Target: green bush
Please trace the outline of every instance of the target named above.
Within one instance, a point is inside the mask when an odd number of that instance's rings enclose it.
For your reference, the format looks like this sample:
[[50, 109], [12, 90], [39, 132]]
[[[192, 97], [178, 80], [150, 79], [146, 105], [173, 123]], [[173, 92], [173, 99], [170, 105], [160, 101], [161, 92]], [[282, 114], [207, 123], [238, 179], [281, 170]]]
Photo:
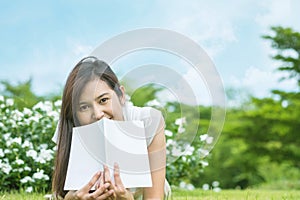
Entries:
[[19, 110], [15, 107], [13, 99], [7, 98], [0, 96], [0, 175], [1, 185], [0, 190], [3, 191], [23, 189], [28, 192], [36, 191], [37, 192], [49, 191], [51, 186], [51, 175], [53, 168], [53, 161], [55, 144], [51, 141], [59, 116], [60, 101], [54, 102], [54, 103], [47, 101], [38, 103], [31, 109], [26, 108]]
[[[55, 143], [51, 140], [55, 131], [59, 117], [60, 107], [61, 101], [52, 102], [48, 101], [40, 102], [30, 109], [27, 108], [19, 109], [15, 106], [13, 99], [0, 96], [0, 178], [1, 184], [0, 191], [19, 190], [23, 190], [27, 192], [47, 192], [51, 190], [51, 179], [53, 168], [53, 160], [55, 153]], [[182, 139], [189, 136], [189, 128], [193, 121], [189, 121], [192, 117], [181, 116], [181, 113], [176, 109], [167, 114], [166, 125], [167, 156], [168, 160], [167, 171], [167, 178], [172, 185], [193, 188], [190, 183], [191, 177], [199, 176], [200, 171], [209, 164], [202, 158], [200, 158], [201, 150], [201, 146], [212, 138], [204, 134], [200, 137], [199, 132], [190, 144]], [[166, 106], [178, 106], [169, 102]], [[145, 105], [151, 105], [150, 101]], [[162, 109], [167, 110], [167, 108]]]

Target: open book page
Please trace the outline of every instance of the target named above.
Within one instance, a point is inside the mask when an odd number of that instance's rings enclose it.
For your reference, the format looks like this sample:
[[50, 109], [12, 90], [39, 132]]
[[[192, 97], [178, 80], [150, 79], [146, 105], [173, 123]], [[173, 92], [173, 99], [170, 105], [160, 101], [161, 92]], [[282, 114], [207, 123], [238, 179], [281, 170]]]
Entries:
[[149, 164], [148, 154], [146, 141], [145, 134], [144, 125], [142, 121], [119, 121], [105, 120], [104, 123], [105, 140], [106, 156], [106, 161], [107, 165], [113, 167], [115, 162], [119, 163], [120, 169], [120, 175], [123, 183], [126, 188], [143, 187], [152, 187], [151, 174]]
[[115, 121], [104, 118], [103, 119], [92, 124], [73, 128], [73, 134], [69, 162], [64, 190], [78, 190], [88, 183], [89, 181], [96, 172], [103, 169], [103, 164], [107, 164], [112, 173], [113, 166], [116, 161], [120, 167], [120, 175], [123, 183], [126, 188], [139, 187], [151, 187], [152, 185], [147, 148], [143, 123], [142, 121]]
[[103, 126], [103, 122], [101, 121], [95, 123], [84, 126], [78, 127], [73, 128], [73, 133], [70, 154], [68, 167], [64, 189], [67, 190], [77, 190], [81, 188], [88, 183], [94, 174], [100, 170], [103, 170], [103, 165], [105, 162], [105, 151]]

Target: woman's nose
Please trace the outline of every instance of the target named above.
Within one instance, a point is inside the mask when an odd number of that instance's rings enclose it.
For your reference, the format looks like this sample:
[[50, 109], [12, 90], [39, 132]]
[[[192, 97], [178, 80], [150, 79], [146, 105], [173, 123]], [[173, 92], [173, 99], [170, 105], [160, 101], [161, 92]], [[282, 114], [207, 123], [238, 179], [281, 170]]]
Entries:
[[97, 120], [99, 120], [103, 118], [104, 116], [104, 112], [102, 110], [96, 109], [94, 111], [94, 118]]

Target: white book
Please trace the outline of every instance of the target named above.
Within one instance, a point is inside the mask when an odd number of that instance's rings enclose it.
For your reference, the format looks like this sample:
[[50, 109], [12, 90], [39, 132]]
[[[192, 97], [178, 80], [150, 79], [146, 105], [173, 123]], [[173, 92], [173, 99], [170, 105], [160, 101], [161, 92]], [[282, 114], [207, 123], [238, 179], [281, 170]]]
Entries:
[[64, 189], [67, 190], [78, 190], [87, 184], [95, 173], [103, 169], [103, 164], [106, 164], [109, 168], [112, 175], [113, 169], [114, 163], [118, 163], [120, 170], [120, 176], [125, 188], [148, 187], [152, 187], [151, 173], [150, 168], [146, 141], [144, 125], [142, 121], [115, 121], [104, 118], [99, 121], [88, 125], [73, 128], [73, 133], [69, 161]]

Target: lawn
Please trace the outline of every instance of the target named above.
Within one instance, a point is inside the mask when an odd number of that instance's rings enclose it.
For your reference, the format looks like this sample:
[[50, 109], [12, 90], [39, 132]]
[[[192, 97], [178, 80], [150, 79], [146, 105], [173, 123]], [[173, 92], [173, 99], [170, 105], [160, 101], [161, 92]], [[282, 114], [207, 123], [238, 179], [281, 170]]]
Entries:
[[[258, 190], [223, 190], [217, 193], [212, 191], [195, 190], [193, 191], [173, 190], [172, 200], [200, 199], [207, 200], [296, 200], [300, 199], [300, 190], [296, 191], [292, 191]], [[0, 200], [40, 200], [44, 199], [44, 194], [30, 194], [14, 192], [12, 193], [0, 193]]]
[[275, 190], [223, 190], [220, 192], [207, 191], [199, 190], [190, 191], [174, 190], [173, 193], [173, 200], [197, 199], [206, 200], [299, 200], [300, 198], [300, 190], [296, 191], [289, 191], [285, 190], [281, 191]]

